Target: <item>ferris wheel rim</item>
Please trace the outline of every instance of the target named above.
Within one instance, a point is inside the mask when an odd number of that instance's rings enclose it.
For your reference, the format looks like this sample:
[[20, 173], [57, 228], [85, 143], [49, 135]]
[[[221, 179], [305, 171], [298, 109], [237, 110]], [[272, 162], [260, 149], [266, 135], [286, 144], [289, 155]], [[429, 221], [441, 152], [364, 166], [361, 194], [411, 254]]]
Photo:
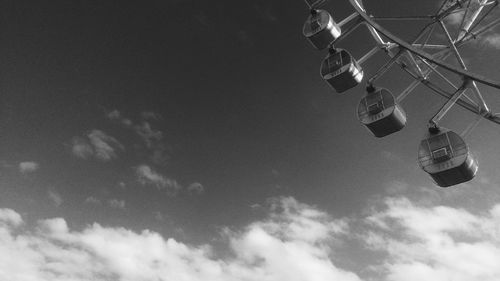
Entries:
[[495, 81], [478, 74], [472, 72], [468, 70], [461, 69], [433, 57], [427, 53], [419, 50], [414, 47], [405, 41], [396, 36], [373, 20], [366, 12], [362, 5], [358, 1], [360, 0], [348, 0], [356, 11], [357, 14], [363, 18], [364, 22], [374, 28], [378, 32], [379, 32], [387, 38], [393, 41], [397, 45], [406, 50], [422, 58], [454, 73], [463, 77], [480, 83], [495, 88], [500, 89], [500, 81]]

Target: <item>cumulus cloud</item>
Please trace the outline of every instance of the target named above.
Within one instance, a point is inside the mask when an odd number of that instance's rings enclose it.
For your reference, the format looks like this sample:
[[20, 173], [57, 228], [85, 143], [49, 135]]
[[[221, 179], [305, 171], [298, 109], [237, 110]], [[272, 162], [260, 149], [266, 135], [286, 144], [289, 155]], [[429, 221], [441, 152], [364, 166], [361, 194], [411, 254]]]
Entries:
[[367, 246], [371, 249], [385, 254], [383, 261], [378, 267], [378, 271], [385, 276], [384, 280], [396, 281], [430, 280], [443, 281], [448, 280], [461, 281], [498, 280], [500, 276], [500, 268], [498, 264], [500, 257], [500, 204], [493, 207], [486, 213], [474, 214], [466, 210], [445, 206], [436, 206], [428, 207], [420, 206], [405, 198], [387, 198], [383, 209], [378, 211], [366, 218], [368, 232], [363, 238]]
[[[117, 228], [105, 227], [95, 223], [82, 230], [71, 230], [64, 219], [60, 218], [41, 220], [34, 226], [20, 228], [18, 224], [0, 224], [0, 252], [5, 254], [0, 255], [0, 279], [16, 281], [33, 280], [50, 281], [69, 280], [79, 281], [86, 280], [103, 280], [144, 281], [148, 280], [205, 281], [255, 281], [259, 280], [322, 281], [332, 280], [355, 281], [361, 280], [356, 274], [342, 269], [331, 262], [329, 258], [332, 248], [328, 246], [328, 241], [340, 235], [344, 235], [346, 228], [345, 222], [332, 219], [327, 214], [289, 198], [283, 198], [274, 202], [272, 213], [267, 219], [250, 224], [240, 231], [226, 231], [227, 244], [232, 254], [223, 256], [218, 255], [216, 249], [209, 245], [194, 246], [169, 238], [165, 238], [155, 232], [149, 231], [135, 232], [121, 227]], [[0, 223], [4, 212], [19, 218], [18, 214], [11, 210], [2, 209], [0, 213]]]
[[39, 166], [39, 164], [35, 162], [31, 161], [26, 161], [28, 162], [23, 162], [19, 163], [19, 171], [22, 173], [30, 173], [35, 171], [38, 170]]
[[[337, 219], [315, 207], [302, 203], [289, 196], [271, 199], [265, 208], [268, 213], [266, 218], [252, 222], [238, 229], [224, 228], [216, 244], [192, 245], [147, 230], [136, 232], [123, 227], [106, 227], [96, 223], [79, 230], [71, 229], [63, 218], [41, 220], [34, 225], [24, 223], [21, 215], [10, 209], [0, 209], [0, 259], [0, 280], [26, 281], [31, 280], [99, 280], [168, 280], [191, 281], [203, 280], [224, 281], [278, 281], [282, 280], [301, 281], [329, 281], [333, 280], [352, 281], [409, 281], [424, 280], [447, 281], [497, 281], [500, 277], [500, 203], [486, 210], [473, 212], [464, 209], [438, 205], [423, 205], [402, 197], [383, 198], [382, 205], [372, 205], [372, 211], [363, 216]], [[361, 247], [354, 258], [363, 270], [347, 269], [341, 266], [349, 258], [343, 255], [340, 249], [346, 245], [346, 241], [354, 241]]]
[[[336, 218], [314, 206], [302, 203], [291, 197], [273, 198], [259, 208], [267, 213], [266, 217], [238, 228], [224, 227], [215, 244], [190, 245], [148, 230], [138, 232], [122, 227], [106, 227], [96, 223], [79, 230], [70, 228], [68, 222], [61, 218], [41, 220], [34, 224], [25, 222], [20, 214], [10, 209], [0, 209], [0, 280], [26, 281], [31, 280], [123, 280], [236, 281], [278, 281], [282, 280], [301, 281], [329, 281], [333, 280], [354, 281], [413, 281], [420, 280], [447, 281], [495, 281], [500, 279], [500, 204], [473, 211], [422, 200], [417, 201], [399, 195], [369, 202], [368, 211], [345, 218]], [[151, 181], [163, 179], [150, 169], [143, 168]], [[125, 207], [125, 201], [110, 199], [107, 204]], [[163, 221], [164, 216], [158, 212], [154, 216]], [[350, 254], [344, 250], [356, 247]], [[215, 241], [208, 236], [206, 241]]]
[[99, 160], [104, 161], [108, 161], [112, 159], [117, 157], [116, 152], [118, 150], [124, 150], [124, 146], [117, 140], [113, 137], [108, 135], [102, 131], [94, 129], [87, 134], [85, 138], [79, 137], [74, 137], [72, 141], [72, 151], [73, 155], [83, 159], [87, 159], [93, 157]]
[[153, 185], [160, 189], [168, 189], [168, 191], [175, 193], [183, 187], [174, 180], [167, 177], [157, 172], [147, 165], [140, 165], [135, 168], [136, 175], [139, 182], [143, 185]]
[[8, 209], [2, 208], [4, 209], [0, 209], [0, 224], [3, 225], [12, 226], [16, 227], [22, 224], [23, 222], [21, 215], [20, 215], [16, 212], [10, 209]]

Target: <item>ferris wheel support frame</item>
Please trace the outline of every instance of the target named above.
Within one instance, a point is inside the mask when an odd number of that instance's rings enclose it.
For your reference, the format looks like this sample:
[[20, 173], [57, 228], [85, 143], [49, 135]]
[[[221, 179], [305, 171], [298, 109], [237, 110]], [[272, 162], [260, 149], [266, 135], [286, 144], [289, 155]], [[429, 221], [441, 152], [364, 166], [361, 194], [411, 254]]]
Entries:
[[[456, 74], [460, 76], [463, 81], [471, 81], [466, 83], [467, 87], [456, 99], [454, 94], [450, 94], [443, 90], [438, 86], [430, 82], [426, 77], [432, 73], [424, 74], [417, 68], [421, 75], [414, 73], [400, 64], [401, 67], [415, 79], [429, 88], [438, 94], [448, 99], [448, 102], [442, 107], [451, 106], [455, 103], [470, 111], [500, 125], [500, 114], [492, 113], [483, 99], [475, 82], [477, 82], [500, 90], [500, 82], [492, 80], [480, 75], [468, 71], [463, 62], [461, 63], [462, 69], [455, 67], [432, 55], [418, 49], [417, 46], [423, 47], [428, 44], [415, 44], [425, 33], [431, 24], [427, 25], [419, 34], [412, 44], [410, 44], [396, 36], [380, 25], [368, 14], [358, 0], [349, 0], [358, 15], [357, 19], [366, 25], [380, 48], [386, 48], [387, 51], [391, 46], [398, 46], [411, 54], [410, 58], [415, 55], [430, 68], [437, 73], [436, 67], [440, 67]], [[489, 30], [500, 23], [500, 18], [481, 28], [476, 32], [468, 32], [455, 43], [447, 33], [449, 40], [452, 51], [456, 55], [458, 60], [461, 61], [457, 48], [470, 41], [480, 34]], [[454, 11], [461, 2], [457, 1], [455, 4], [441, 12], [436, 16], [427, 16], [422, 18], [430, 19], [434, 18], [435, 22], [439, 22], [444, 28], [445, 34], [447, 31], [441, 20]], [[474, 95], [481, 104], [470, 103], [460, 98], [465, 90], [470, 87]], [[402, 100], [415, 86], [412, 85], [400, 95]], [[435, 48], [443, 48], [443, 52], [450, 52], [450, 46], [438, 46], [430, 45]], [[388, 67], [398, 60], [395, 60], [396, 55], [392, 55], [388, 52], [391, 57]], [[392, 17], [391, 19], [410, 19], [416, 17], [402, 17], [396, 18]], [[380, 34], [387, 38], [394, 42], [385, 42]], [[432, 27], [426, 41], [427, 42], [432, 33], [433, 29]], [[377, 79], [377, 73], [374, 79], [370, 79], [369, 83]], [[363, 58], [371, 56], [374, 52], [364, 56]], [[385, 73], [387, 64], [382, 67]], [[496, 5], [499, 0], [495, 0]], [[446, 79], [443, 75], [439, 75]], [[464, 95], [470, 101], [470, 99]]]
[[[467, 67], [454, 42], [448, 30], [441, 19], [438, 21], [446, 36], [448, 41], [450, 45], [452, 50], [463, 70], [467, 71]], [[471, 84], [473, 92], [478, 100], [479, 101], [481, 102], [480, 106], [481, 106], [480, 110], [483, 112], [488, 112], [490, 111], [476, 84], [473, 80]], [[462, 23], [463, 25], [463, 21], [462, 19]], [[465, 14], [464, 17], [465, 19]]]

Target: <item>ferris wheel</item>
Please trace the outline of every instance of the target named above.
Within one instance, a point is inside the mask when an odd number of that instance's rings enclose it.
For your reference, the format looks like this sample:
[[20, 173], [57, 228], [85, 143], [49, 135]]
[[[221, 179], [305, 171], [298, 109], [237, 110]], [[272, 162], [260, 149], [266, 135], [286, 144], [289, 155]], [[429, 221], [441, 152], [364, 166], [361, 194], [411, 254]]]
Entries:
[[[500, 18], [492, 16], [498, 7], [499, 0], [444, 0], [434, 14], [408, 17], [378, 17], [368, 14], [360, 0], [348, 0], [355, 11], [351, 15], [337, 23], [328, 11], [321, 9], [328, 0], [304, 0], [310, 9], [310, 14], [303, 27], [303, 34], [314, 47], [319, 50], [328, 49], [328, 53], [321, 64], [320, 73], [323, 79], [338, 93], [344, 92], [360, 84], [365, 76], [362, 66], [371, 56], [380, 51], [387, 53], [387, 61], [366, 80], [366, 93], [359, 102], [357, 112], [359, 121], [376, 137], [384, 137], [399, 131], [406, 125], [407, 117], [400, 103], [420, 84], [424, 85], [437, 95], [444, 97], [445, 101], [440, 109], [429, 119], [428, 130], [420, 143], [418, 151], [418, 161], [420, 166], [434, 181], [438, 186], [446, 187], [466, 182], [474, 178], [478, 170], [478, 165], [464, 139], [482, 118], [500, 124], [500, 113], [494, 113], [481, 93], [478, 84], [493, 88], [500, 89], [500, 81], [496, 81], [470, 71], [460, 51], [462, 47], [500, 24]], [[376, 46], [359, 59], [355, 59], [348, 50], [338, 48], [334, 46], [361, 25], [367, 27]], [[455, 104], [464, 108], [477, 116], [476, 120], [459, 134], [449, 129], [439, 126], [440, 121]], [[377, 80], [387, 72], [393, 65], [397, 65], [414, 79], [397, 97], [388, 89], [376, 86]], [[426, 21], [424, 27], [408, 42], [393, 34], [379, 23], [386, 20], [413, 20]], [[456, 61], [455, 65], [446, 60], [450, 57]], [[445, 38], [444, 42], [435, 38]], [[450, 24], [450, 18], [455, 19]]]

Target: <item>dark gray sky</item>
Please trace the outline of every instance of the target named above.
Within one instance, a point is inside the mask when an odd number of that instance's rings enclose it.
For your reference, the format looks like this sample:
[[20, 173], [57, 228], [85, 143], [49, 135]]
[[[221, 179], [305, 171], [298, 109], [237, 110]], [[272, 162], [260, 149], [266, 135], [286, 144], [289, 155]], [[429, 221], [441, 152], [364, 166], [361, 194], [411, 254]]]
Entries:
[[[406, 129], [382, 139], [373, 138], [358, 122], [354, 111], [364, 92], [364, 84], [343, 94], [334, 93], [319, 75], [319, 67], [325, 53], [313, 49], [302, 35], [302, 25], [309, 12], [302, 1], [255, 0], [251, 1], [156, 0], [152, 1], [19, 1], [3, 0], [0, 7], [0, 207], [15, 210], [28, 222], [62, 216], [71, 227], [81, 230], [95, 222], [108, 227], [122, 227], [138, 232], [145, 228], [190, 245], [211, 244], [222, 249], [229, 246], [216, 238], [227, 229], [246, 229], [267, 216], [270, 198], [280, 198], [304, 212], [322, 210], [322, 215], [340, 218], [365, 215], [382, 199], [395, 195], [409, 199], [433, 193], [429, 202], [465, 206], [475, 210], [495, 204], [499, 194], [494, 188], [500, 180], [498, 173], [500, 129], [492, 123], [482, 122], [467, 140], [479, 160], [479, 177], [449, 194], [435, 187], [416, 162], [418, 144], [426, 129], [426, 123], [443, 101], [421, 86], [403, 103], [409, 119]], [[464, 50], [471, 69], [499, 81], [499, 33], [493, 32]], [[431, 14], [439, 4], [433, 1], [366, 1], [366, 9], [377, 15]], [[362, 254], [360, 246], [344, 247], [342, 258], [332, 258], [334, 264], [365, 278], [361, 268], [379, 253]], [[368, 32], [362, 27], [340, 45], [359, 57], [375, 45]], [[380, 80], [379, 85], [398, 93], [412, 80], [396, 67]], [[455, 108], [442, 124], [458, 131], [464, 129], [474, 116]], [[388, 23], [387, 27], [404, 39], [410, 39], [422, 24], [410, 23]], [[348, 1], [332, 1], [326, 7], [338, 22], [353, 11]], [[372, 73], [387, 59], [381, 52], [365, 65], [365, 75]], [[493, 108], [500, 108], [500, 99], [494, 90], [483, 89]], [[383, 280], [411, 280], [387, 277]]]

